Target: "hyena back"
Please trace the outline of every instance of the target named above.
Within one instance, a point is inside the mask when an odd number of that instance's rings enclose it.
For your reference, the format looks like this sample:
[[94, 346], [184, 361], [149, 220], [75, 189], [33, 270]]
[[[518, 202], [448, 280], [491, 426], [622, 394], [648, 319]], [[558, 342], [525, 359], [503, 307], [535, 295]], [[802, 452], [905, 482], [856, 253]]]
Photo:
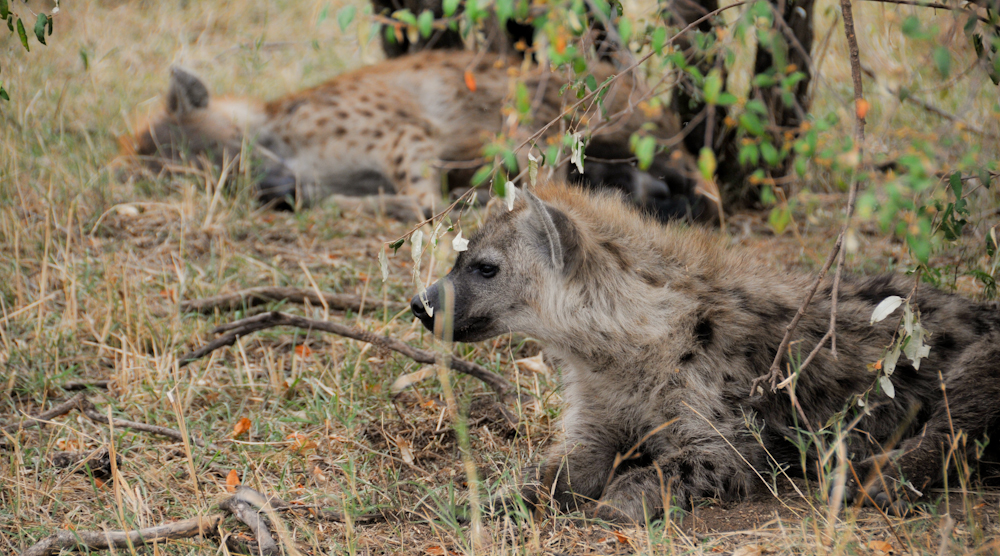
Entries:
[[[813, 278], [784, 272], [745, 250], [728, 249], [707, 233], [677, 225], [658, 227], [615, 199], [553, 184], [523, 196], [511, 211], [495, 205], [448, 275], [429, 289], [425, 302], [436, 309], [430, 317], [418, 295], [410, 306], [428, 328], [448, 312], [454, 341], [477, 341], [511, 331], [535, 337], [561, 366], [565, 392], [564, 437], [537, 465], [527, 468], [522, 496], [532, 504], [551, 494], [562, 510], [581, 509], [588, 515], [616, 521], [639, 521], [663, 512], [665, 491], [685, 507], [698, 497], [734, 498], [748, 494], [762, 485], [751, 467], [767, 471], [771, 464], [800, 466], [795, 428], [806, 428], [783, 395], [749, 396], [752, 380], [768, 371], [784, 332]], [[880, 360], [894, 337], [895, 318], [869, 325], [874, 307], [888, 295], [908, 296], [913, 281], [897, 276], [845, 278], [839, 291], [836, 358], [824, 347], [795, 383], [796, 396], [811, 427], [821, 427], [845, 408], [859, 419], [847, 445], [860, 477], [865, 478], [883, 449], [892, 450], [884, 470], [890, 477], [905, 477], [917, 490], [942, 479], [943, 456], [953, 434], [965, 432], [970, 455], [982, 435], [996, 435], [1000, 420], [1000, 310], [922, 286], [912, 299], [930, 333], [931, 354], [918, 367], [903, 358], [894, 373], [895, 398], [872, 389], [878, 376], [865, 366]], [[796, 349], [804, 357], [823, 336], [829, 324], [831, 289], [829, 282], [822, 287], [798, 327]], [[882, 492], [880, 480], [869, 494], [880, 503], [890, 503], [893, 492]], [[637, 445], [640, 456], [616, 466], [616, 458]], [[872, 388], [866, 407], [851, 404], [853, 398]], [[442, 307], [443, 299], [454, 299], [451, 312]]]
[[[515, 88], [511, 76], [520, 69], [506, 65], [497, 55], [457, 51], [428, 51], [392, 60], [343, 74], [321, 85], [267, 102], [241, 99], [213, 98], [198, 77], [174, 68], [165, 110], [130, 141], [130, 151], [156, 164], [161, 160], [176, 161], [186, 152], [194, 157], [205, 155], [217, 165], [226, 154], [231, 160], [248, 144], [263, 166], [257, 185], [259, 196], [265, 201], [293, 196], [306, 205], [331, 195], [368, 196], [395, 194], [391, 204], [414, 219], [442, 203], [441, 161], [482, 161], [484, 146], [501, 131], [505, 119], [500, 110]], [[629, 136], [648, 120], [632, 107], [643, 96], [643, 88], [629, 75], [622, 75], [611, 85], [604, 99], [604, 113], [616, 119], [611, 126], [598, 109], [584, 115], [596, 141], [627, 144]], [[513, 139], [522, 140], [562, 114], [563, 108], [577, 101], [574, 90], [564, 90], [565, 80], [533, 68], [522, 74], [531, 98], [536, 101], [530, 123], [513, 130]], [[590, 68], [599, 84], [616, 72], [609, 63], [596, 63]], [[677, 132], [677, 124], [667, 117], [656, 122], [664, 135]], [[538, 140], [540, 144], [560, 126], [554, 126]]]

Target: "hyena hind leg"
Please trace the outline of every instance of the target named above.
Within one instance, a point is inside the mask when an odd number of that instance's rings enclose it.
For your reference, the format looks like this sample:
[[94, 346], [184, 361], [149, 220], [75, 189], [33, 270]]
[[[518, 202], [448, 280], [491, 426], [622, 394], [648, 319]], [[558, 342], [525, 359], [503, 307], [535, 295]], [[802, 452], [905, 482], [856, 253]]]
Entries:
[[[910, 510], [909, 500], [917, 500], [925, 489], [941, 481], [947, 472], [955, 470], [956, 458], [966, 458], [971, 467], [975, 468], [976, 441], [988, 435], [994, 442], [1000, 429], [1000, 365], [1000, 333], [994, 332], [983, 337], [964, 351], [944, 378], [944, 391], [948, 402], [943, 397], [937, 404], [921, 435], [907, 439], [882, 462], [871, 458], [855, 466], [860, 478], [872, 477], [875, 470], [880, 468], [883, 475], [868, 484], [866, 502], [871, 501], [901, 516]], [[956, 453], [946, 463], [945, 458], [959, 433], [965, 436]], [[914, 488], [910, 489], [898, 488], [903, 478]], [[995, 445], [991, 451], [997, 452]]]

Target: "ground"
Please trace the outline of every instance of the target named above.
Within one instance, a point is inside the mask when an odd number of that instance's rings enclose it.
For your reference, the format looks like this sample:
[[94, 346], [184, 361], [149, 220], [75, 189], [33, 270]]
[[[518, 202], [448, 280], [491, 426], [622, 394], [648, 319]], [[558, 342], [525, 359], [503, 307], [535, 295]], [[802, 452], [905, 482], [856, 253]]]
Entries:
[[[454, 348], [454, 355], [478, 363], [515, 383], [528, 398], [512, 408], [519, 422], [517, 429], [501, 414], [488, 387], [463, 375], [435, 373], [396, 395], [390, 386], [401, 376], [424, 368], [404, 356], [336, 336], [282, 329], [258, 332], [185, 367], [177, 365], [180, 355], [213, 339], [212, 328], [260, 310], [186, 314], [178, 302], [260, 286], [288, 286], [358, 295], [366, 301], [358, 312], [272, 302], [268, 307], [386, 334], [423, 349], [442, 350], [406, 310], [386, 310], [382, 304], [404, 302], [416, 292], [409, 243], [388, 260], [389, 278], [383, 283], [377, 256], [383, 245], [410, 231], [403, 223], [321, 207], [292, 214], [255, 208], [243, 180], [223, 195], [213, 173], [167, 176], [140, 176], [116, 162], [117, 140], [161, 103], [170, 63], [196, 69], [215, 91], [271, 97], [310, 85], [379, 57], [366, 24], [342, 32], [335, 19], [341, 3], [129, 3], [102, 1], [62, 7], [47, 47], [33, 42], [30, 54], [0, 30], [0, 77], [12, 100], [0, 102], [0, 387], [0, 426], [16, 425], [0, 437], [0, 552], [16, 554], [59, 529], [90, 531], [133, 529], [216, 512], [232, 470], [241, 483], [289, 502], [319, 506], [358, 518], [346, 522], [317, 519], [306, 509], [283, 513], [282, 544], [308, 554], [761, 554], [998, 553], [998, 492], [963, 483], [930, 493], [935, 502], [905, 520], [853, 508], [832, 516], [816, 483], [761, 470], [776, 493], [741, 502], [702, 501], [694, 510], [645, 527], [616, 530], [555, 517], [531, 524], [486, 519], [481, 535], [450, 517], [452, 507], [465, 505], [477, 477], [479, 498], [513, 483], [517, 470], [558, 434], [558, 370], [538, 365], [539, 344], [515, 336]], [[959, 119], [957, 125], [881, 92], [880, 86], [922, 81], [920, 70], [904, 60], [898, 22], [911, 12], [934, 18], [918, 7], [856, 5], [863, 57], [886, 81], [865, 83], [874, 91], [866, 146], [874, 158], [904, 154], [916, 135], [940, 145], [935, 170], [971, 155], [996, 158], [1000, 128], [995, 87], [973, 70], [946, 86], [930, 80], [918, 90]], [[766, 260], [797, 272], [818, 270], [843, 220], [844, 185], [818, 167], [793, 188], [793, 225], [777, 234], [766, 209], [730, 213], [721, 235], [728, 242], [755, 248]], [[997, 270], [982, 248], [989, 229], [998, 223], [998, 194], [981, 189], [973, 194], [973, 216], [959, 241], [936, 248], [932, 260], [943, 286], [980, 300], [990, 295], [969, 269]], [[52, 419], [48, 426], [17, 431], [16, 423], [76, 394], [64, 386], [109, 381], [84, 392], [100, 414], [189, 432], [217, 450], [99, 423], [76, 411]], [[853, 272], [905, 271], [914, 265], [904, 244], [866, 220], [853, 225], [847, 266]], [[824, 49], [814, 111], [841, 113], [843, 133], [850, 135], [850, 82], [842, 31], [838, 26]], [[152, 553], [187, 554], [246, 550], [247, 528], [229, 516], [220, 529], [232, 542], [220, 545], [218, 534], [160, 544]], [[101, 450], [116, 452], [116, 477], [52, 464], [57, 453]], [[437, 250], [423, 258], [419, 280], [425, 284], [447, 270], [452, 235], [445, 235]], [[959, 24], [939, 13], [942, 40], [955, 47], [955, 64], [973, 62]], [[833, 2], [817, 7], [817, 35], [822, 38], [836, 14]], [[472, 230], [479, 215], [470, 210], [460, 218], [464, 231]], [[249, 419], [249, 430], [234, 434], [242, 418]], [[626, 2], [633, 14], [650, 7]], [[865, 185], [876, 190], [885, 176]], [[36, 1], [30, 9], [52, 9]]]

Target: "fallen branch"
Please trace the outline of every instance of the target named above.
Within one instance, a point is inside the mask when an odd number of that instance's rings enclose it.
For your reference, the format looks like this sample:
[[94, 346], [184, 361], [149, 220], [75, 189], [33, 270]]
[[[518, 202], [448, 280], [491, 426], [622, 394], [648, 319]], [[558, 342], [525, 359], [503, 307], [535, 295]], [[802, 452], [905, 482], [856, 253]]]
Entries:
[[[256, 287], [229, 294], [224, 294], [205, 298], [184, 301], [180, 302], [180, 311], [185, 312], [212, 313], [215, 309], [230, 311], [253, 307], [276, 301], [286, 301], [299, 304], [310, 303], [314, 305], [325, 305], [331, 309], [343, 311], [349, 310], [360, 311], [362, 304], [362, 298], [353, 294], [321, 293], [308, 289], [285, 287]], [[397, 302], [383, 302], [376, 299], [366, 299], [365, 303], [396, 311], [405, 309], [405, 305]]]
[[260, 493], [252, 489], [240, 486], [233, 496], [219, 503], [218, 507], [231, 513], [240, 521], [247, 525], [253, 531], [257, 544], [257, 553], [264, 555], [275, 555], [280, 553], [280, 549], [272, 537], [266, 521], [260, 516], [257, 507], [268, 505]]
[[[315, 320], [279, 312], [268, 312], [217, 327], [213, 332], [224, 335], [200, 348], [182, 356], [179, 361], [179, 366], [184, 366], [220, 348], [233, 345], [239, 337], [261, 330], [282, 326], [289, 326], [307, 330], [313, 330], [331, 333], [371, 344], [398, 352], [420, 363], [435, 364], [439, 362], [439, 357], [432, 352], [419, 349], [394, 338], [327, 321]], [[448, 358], [450, 368], [478, 379], [485, 383], [503, 399], [514, 392], [514, 386], [505, 379], [476, 364], [455, 358]]]
[[214, 514], [203, 517], [198, 517], [133, 531], [76, 531], [62, 530], [42, 540], [21, 553], [21, 556], [47, 556], [57, 554], [64, 550], [77, 549], [102, 550], [112, 548], [123, 548], [173, 539], [189, 538], [204, 535], [214, 535], [225, 514]]
[[42, 425], [56, 417], [64, 415], [77, 408], [85, 401], [85, 393], [80, 393], [63, 402], [55, 406], [49, 410], [38, 414], [34, 416], [29, 416], [24, 420], [6, 425], [0, 429], [6, 432], [13, 432], [19, 430]]
[[109, 380], [98, 380], [94, 381], [73, 381], [60, 385], [60, 388], [65, 391], [71, 391], [86, 390], [91, 388], [102, 389], [107, 389], [111, 381]]
[[[175, 440], [179, 442], [183, 442], [184, 438], [180, 431], [171, 428], [153, 425], [121, 419], [114, 418], [109, 422], [108, 417], [98, 412], [89, 400], [84, 400], [81, 404], [81, 409], [85, 416], [93, 421], [104, 424], [122, 428], [128, 428], [167, 437]], [[216, 451], [221, 451], [221, 448], [212, 443], [207, 443], [199, 439], [192, 437], [191, 441], [200, 447], [204, 447]]]

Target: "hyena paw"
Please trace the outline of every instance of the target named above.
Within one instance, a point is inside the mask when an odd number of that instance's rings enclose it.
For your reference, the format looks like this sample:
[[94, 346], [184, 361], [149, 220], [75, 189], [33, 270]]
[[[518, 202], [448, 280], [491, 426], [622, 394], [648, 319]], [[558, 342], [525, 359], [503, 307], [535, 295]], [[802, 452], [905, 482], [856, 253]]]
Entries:
[[[904, 517], [913, 512], [914, 506], [903, 486], [902, 482], [894, 473], [890, 471], [892, 458], [878, 466], [871, 459], [855, 464], [855, 475], [867, 484], [860, 486], [852, 474], [845, 483], [843, 504], [847, 506], [859, 503], [865, 506], [876, 506], [889, 515]], [[876, 474], [872, 471], [879, 468], [883, 469], [881, 475]], [[835, 494], [832, 486], [830, 493], [831, 500]]]
[[613, 501], [593, 501], [582, 506], [581, 510], [584, 516], [583, 522], [590, 521], [599, 521], [608, 523], [619, 526], [633, 526], [637, 524], [642, 524], [645, 520], [643, 515], [636, 515], [635, 511], [627, 505], [617, 504]]

